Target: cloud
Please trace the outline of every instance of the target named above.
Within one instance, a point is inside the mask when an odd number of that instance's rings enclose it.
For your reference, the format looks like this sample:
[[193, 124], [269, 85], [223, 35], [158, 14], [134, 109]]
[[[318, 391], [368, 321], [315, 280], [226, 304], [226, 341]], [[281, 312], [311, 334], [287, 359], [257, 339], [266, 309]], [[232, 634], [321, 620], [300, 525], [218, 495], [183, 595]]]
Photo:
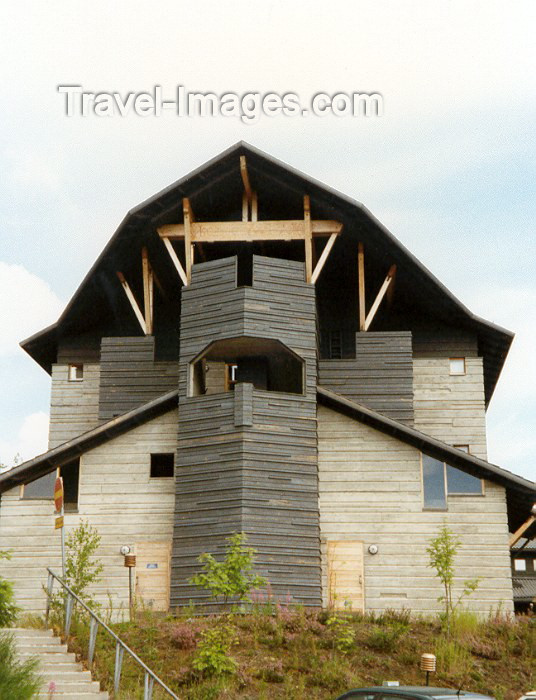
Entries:
[[23, 339], [43, 328], [56, 320], [63, 309], [64, 304], [51, 289], [49, 284], [20, 265], [11, 265], [0, 261], [0, 316], [2, 323], [2, 332], [0, 336], [0, 357], [6, 357], [19, 352], [19, 342]]
[[48, 443], [49, 415], [44, 412], [37, 412], [26, 416], [23, 420], [15, 436], [11, 439], [0, 441], [0, 464], [5, 464], [12, 467], [15, 457], [20, 457], [24, 461], [29, 459], [46, 451]]

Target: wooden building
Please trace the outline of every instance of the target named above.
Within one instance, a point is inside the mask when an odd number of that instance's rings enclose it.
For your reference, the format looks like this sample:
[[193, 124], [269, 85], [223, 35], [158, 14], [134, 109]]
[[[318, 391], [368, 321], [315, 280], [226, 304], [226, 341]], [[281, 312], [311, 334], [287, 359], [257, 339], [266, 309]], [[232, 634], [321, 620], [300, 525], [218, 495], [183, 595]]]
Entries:
[[208, 550], [220, 556], [231, 533], [244, 532], [257, 552], [256, 569], [269, 580], [274, 595], [311, 606], [330, 605], [378, 611], [402, 606], [423, 612], [438, 610], [439, 584], [428, 564], [427, 543], [445, 521], [463, 542], [457, 562], [457, 581], [477, 576], [482, 580], [469, 605], [483, 613], [496, 606], [513, 609], [508, 534], [527, 518], [536, 496], [535, 484], [487, 462], [485, 414], [509, 348], [513, 334], [473, 315], [360, 204], [241, 142], [129, 212], [56, 324], [22, 342], [23, 349], [52, 376], [49, 451], [0, 475], [0, 549], [14, 550], [4, 574], [13, 580], [19, 604], [29, 610], [42, 611], [45, 566], [60, 569], [60, 538], [53, 528], [52, 482], [58, 469], [65, 481], [68, 529], [84, 518], [100, 531], [104, 577], [98, 593], [106, 606], [109, 594], [116, 610], [128, 604], [128, 577], [119, 548], [126, 544], [137, 554], [136, 583], [138, 596], [159, 610], [195, 602], [206, 606], [209, 594], [190, 585], [199, 554]]

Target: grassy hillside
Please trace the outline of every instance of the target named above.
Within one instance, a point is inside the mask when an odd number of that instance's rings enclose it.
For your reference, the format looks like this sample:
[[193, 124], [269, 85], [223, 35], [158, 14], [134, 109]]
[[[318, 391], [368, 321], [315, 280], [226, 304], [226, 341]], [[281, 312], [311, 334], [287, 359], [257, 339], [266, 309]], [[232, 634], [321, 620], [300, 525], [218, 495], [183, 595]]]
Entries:
[[[258, 606], [251, 613], [198, 618], [190, 616], [187, 611], [180, 616], [163, 618], [148, 612], [139, 613], [136, 622], [117, 623], [112, 627], [183, 700], [242, 699], [274, 699], [297, 700], [330, 699], [352, 687], [380, 684], [385, 680], [397, 680], [402, 684], [424, 684], [424, 675], [419, 669], [420, 654], [429, 652], [437, 654], [438, 670], [430, 684], [482, 692], [501, 700], [515, 700], [523, 692], [536, 687], [536, 618], [495, 615], [482, 622], [466, 612], [460, 615], [449, 640], [438, 622], [414, 618], [406, 611], [392, 611], [381, 616], [335, 615], [329, 613]], [[112, 690], [114, 648], [99, 631], [95, 671], [108, 690]], [[121, 698], [142, 698], [142, 681], [125, 655]], [[87, 647], [82, 640], [88, 634], [83, 624], [77, 623], [79, 640], [72, 643], [82, 655]], [[219, 665], [228, 666], [221, 674], [210, 672]], [[218, 656], [218, 647], [228, 651]], [[154, 698], [164, 697], [155, 691]]]

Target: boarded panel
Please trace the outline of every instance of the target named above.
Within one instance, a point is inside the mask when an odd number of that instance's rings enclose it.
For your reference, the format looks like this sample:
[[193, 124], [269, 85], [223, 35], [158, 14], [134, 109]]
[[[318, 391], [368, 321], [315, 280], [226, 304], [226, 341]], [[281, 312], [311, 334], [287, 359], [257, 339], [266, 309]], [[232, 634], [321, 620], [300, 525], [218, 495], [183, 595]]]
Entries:
[[328, 564], [329, 606], [335, 609], [348, 610], [364, 612], [364, 594], [363, 543], [358, 541], [329, 541], [327, 550]]
[[157, 611], [168, 611], [169, 605], [170, 561], [171, 542], [158, 543], [154, 542], [146, 542], [136, 544], [136, 596], [143, 601], [143, 604]]

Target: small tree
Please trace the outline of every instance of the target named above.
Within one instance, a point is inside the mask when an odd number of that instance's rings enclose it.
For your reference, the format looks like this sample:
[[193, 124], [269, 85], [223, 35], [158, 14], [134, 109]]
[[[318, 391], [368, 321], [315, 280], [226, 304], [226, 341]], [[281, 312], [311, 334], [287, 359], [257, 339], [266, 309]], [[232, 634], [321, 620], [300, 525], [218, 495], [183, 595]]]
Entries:
[[11, 634], [2, 632], [0, 636], [0, 697], [12, 700], [30, 700], [36, 697], [42, 685], [42, 681], [36, 673], [38, 662], [37, 658], [31, 658], [25, 661], [20, 661], [17, 657], [14, 638]]
[[203, 565], [203, 571], [192, 577], [191, 583], [210, 590], [212, 598], [223, 597], [223, 601], [226, 605], [229, 598], [235, 597], [242, 602], [252, 590], [266, 584], [266, 580], [253, 572], [253, 565], [255, 550], [245, 546], [246, 538], [245, 533], [238, 533], [226, 539], [229, 543], [224, 560], [220, 563], [209, 553], [202, 553], [197, 560]]
[[454, 560], [461, 542], [448, 527], [445, 522], [440, 529], [437, 536], [431, 539], [429, 545], [426, 550], [430, 556], [429, 566], [434, 569], [444, 588], [444, 594], [438, 598], [438, 602], [443, 602], [445, 606], [445, 620], [448, 634], [450, 634], [450, 623], [453, 615], [463, 599], [475, 591], [479, 584], [479, 578], [464, 581], [463, 588], [455, 603], [453, 599], [453, 588], [455, 572], [454, 565]]
[[[77, 528], [71, 531], [68, 535], [65, 543], [66, 547], [65, 570], [64, 581], [81, 600], [92, 609], [98, 609], [99, 605], [88, 591], [89, 586], [100, 581], [103, 566], [99, 559], [95, 559], [95, 554], [100, 544], [101, 538], [96, 529], [90, 526], [87, 521], [81, 521]], [[62, 591], [58, 591], [52, 598], [51, 605], [53, 611], [60, 612], [64, 604], [64, 596]]]
[[[13, 624], [20, 609], [16, 606], [12, 583], [4, 578], [0, 576], [0, 627], [8, 627]], [[8, 560], [12, 557], [9, 551], [0, 551], [0, 560], [4, 559]]]

